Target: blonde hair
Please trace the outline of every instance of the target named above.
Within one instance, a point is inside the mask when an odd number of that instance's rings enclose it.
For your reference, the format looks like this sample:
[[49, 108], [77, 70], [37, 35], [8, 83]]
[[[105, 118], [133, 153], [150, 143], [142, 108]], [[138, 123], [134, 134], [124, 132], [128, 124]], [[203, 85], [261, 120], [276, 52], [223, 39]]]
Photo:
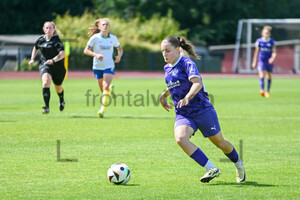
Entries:
[[176, 47], [180, 47], [187, 52], [187, 54], [195, 58], [196, 59], [200, 59], [200, 56], [195, 53], [195, 48], [193, 44], [189, 41], [187, 41], [182, 37], [178, 37], [170, 36], [164, 39], [165, 40], [170, 43], [173, 47], [178, 48]]
[[101, 31], [99, 27], [100, 27], [100, 22], [103, 21], [107, 21], [109, 24], [110, 26], [110, 23], [109, 18], [100, 18], [96, 20], [92, 26], [88, 28], [89, 30], [88, 34], [90, 37], [95, 34], [100, 32]]
[[271, 32], [272, 28], [273, 27], [267, 25], [263, 27], [263, 30], [268, 30], [266, 31]]
[[56, 27], [55, 23], [52, 21], [46, 21], [43, 26], [43, 29], [47, 23], [49, 23], [53, 26], [54, 30], [54, 33], [52, 34], [58, 34], [59, 31], [58, 30]]

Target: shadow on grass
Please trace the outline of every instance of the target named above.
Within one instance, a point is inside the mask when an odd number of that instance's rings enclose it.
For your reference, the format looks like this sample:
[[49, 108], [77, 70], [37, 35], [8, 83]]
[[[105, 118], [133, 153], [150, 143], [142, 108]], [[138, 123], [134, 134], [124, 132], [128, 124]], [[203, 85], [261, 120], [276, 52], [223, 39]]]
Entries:
[[87, 118], [85, 119], [90, 118], [99, 118], [97, 116], [93, 115], [94, 116], [90, 115], [91, 116], [83, 115], [85, 116], [73, 115], [75, 116], [70, 116], [70, 118]]
[[127, 184], [122, 186], [130, 186], [131, 187], [136, 186], [140, 186], [140, 184]]
[[278, 187], [277, 185], [269, 184], [261, 184], [257, 182], [250, 181], [246, 181], [245, 183], [228, 182], [222, 182], [210, 184], [208, 184], [209, 186], [224, 185], [229, 185], [243, 187], [251, 186], [254, 187]]
[[17, 121], [7, 120], [0, 120], [0, 123], [10, 123], [15, 122]]
[[[173, 116], [153, 116], [155, 115], [151, 116], [142, 116], [144, 115], [138, 116], [128, 115], [125, 115], [121, 116], [106, 116], [101, 120], [110, 119], [115, 119], [119, 118], [126, 119], [135, 119], [133, 120], [140, 119], [147, 119], [145, 120], [151, 119], [155, 119], [159, 120], [164, 119], [171, 119], [175, 117]], [[70, 117], [73, 118], [84, 118], [88, 119], [89, 118], [100, 118], [96, 115], [81, 115], [83, 116], [78, 115], [74, 115]]]

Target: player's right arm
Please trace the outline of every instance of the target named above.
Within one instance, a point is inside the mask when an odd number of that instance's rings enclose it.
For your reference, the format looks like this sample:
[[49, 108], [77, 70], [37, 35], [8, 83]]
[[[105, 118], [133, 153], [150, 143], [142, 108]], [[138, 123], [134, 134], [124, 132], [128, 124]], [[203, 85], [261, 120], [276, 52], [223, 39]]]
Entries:
[[170, 92], [168, 88], [160, 95], [159, 101], [160, 99], [160, 102], [164, 109], [166, 109], [169, 113], [169, 109], [172, 109], [172, 105], [169, 105], [166, 100], [166, 99], [170, 94]]
[[252, 68], [255, 69], [256, 67], [257, 60], [259, 51], [259, 47], [256, 47], [254, 53], [253, 57]]
[[35, 46], [34, 45], [32, 52], [30, 61], [27, 63], [31, 66], [32, 65], [36, 56], [38, 52], [38, 48], [37, 50]]
[[103, 55], [102, 54], [98, 54], [92, 51], [92, 48], [90, 46], [86, 46], [84, 50], [84, 54], [88, 55], [89, 56], [95, 57], [100, 60], [103, 60]]

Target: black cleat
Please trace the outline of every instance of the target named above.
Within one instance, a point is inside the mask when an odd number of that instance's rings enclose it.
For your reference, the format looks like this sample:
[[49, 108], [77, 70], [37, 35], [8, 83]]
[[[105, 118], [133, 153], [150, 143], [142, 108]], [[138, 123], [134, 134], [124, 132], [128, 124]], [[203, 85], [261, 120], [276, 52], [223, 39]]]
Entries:
[[41, 107], [43, 108], [42, 113], [44, 114], [48, 114], [50, 111], [51, 110], [47, 107]]
[[60, 103], [59, 108], [60, 111], [63, 111], [65, 106], [65, 101], [64, 101]]

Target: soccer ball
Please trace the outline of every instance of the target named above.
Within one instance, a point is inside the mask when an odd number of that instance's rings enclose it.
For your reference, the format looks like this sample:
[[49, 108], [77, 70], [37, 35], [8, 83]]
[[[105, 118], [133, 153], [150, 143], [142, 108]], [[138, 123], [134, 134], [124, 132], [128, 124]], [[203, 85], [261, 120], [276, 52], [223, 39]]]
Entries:
[[112, 165], [111, 165], [107, 172], [107, 176], [109, 181], [117, 185], [125, 185], [130, 179], [131, 174], [130, 171], [129, 167], [126, 164], [122, 163], [116, 163]]

